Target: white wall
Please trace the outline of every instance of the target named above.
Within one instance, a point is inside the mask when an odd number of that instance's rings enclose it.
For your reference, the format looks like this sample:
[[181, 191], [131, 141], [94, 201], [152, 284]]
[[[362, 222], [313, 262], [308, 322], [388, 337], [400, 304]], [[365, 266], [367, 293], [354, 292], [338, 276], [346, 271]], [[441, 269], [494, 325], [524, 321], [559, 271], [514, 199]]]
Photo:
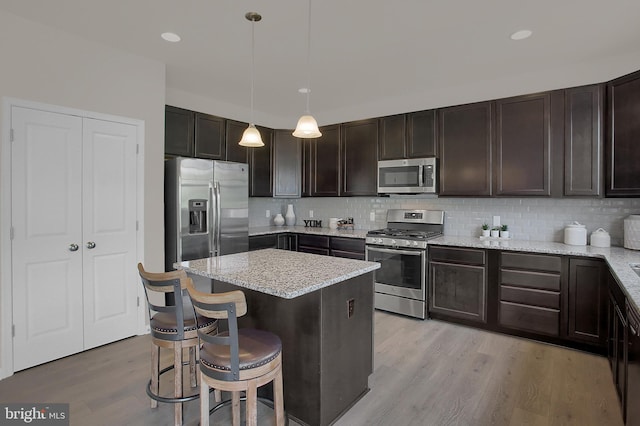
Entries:
[[[34, 23], [0, 10], [0, 55], [2, 59], [0, 67], [0, 97], [9, 97], [143, 120], [145, 124], [145, 185], [144, 198], [145, 218], [144, 263], [150, 270], [162, 270], [164, 266], [163, 179], [165, 81], [165, 67], [162, 63], [112, 49], [39, 24]], [[0, 136], [6, 132], [0, 126]]]

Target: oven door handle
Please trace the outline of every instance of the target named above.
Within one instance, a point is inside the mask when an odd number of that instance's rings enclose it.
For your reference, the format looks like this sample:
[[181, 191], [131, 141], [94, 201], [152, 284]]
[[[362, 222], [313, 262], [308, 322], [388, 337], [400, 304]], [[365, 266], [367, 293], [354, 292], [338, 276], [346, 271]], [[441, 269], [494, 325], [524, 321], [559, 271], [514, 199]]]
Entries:
[[376, 248], [367, 247], [367, 250], [392, 254], [396, 254], [411, 255], [420, 256], [424, 253], [423, 252], [422, 250], [408, 250], [390, 249], [382, 248], [374, 247]]
[[425, 167], [422, 165], [420, 165], [418, 171], [418, 186], [423, 188], [425, 179], [424, 178]]

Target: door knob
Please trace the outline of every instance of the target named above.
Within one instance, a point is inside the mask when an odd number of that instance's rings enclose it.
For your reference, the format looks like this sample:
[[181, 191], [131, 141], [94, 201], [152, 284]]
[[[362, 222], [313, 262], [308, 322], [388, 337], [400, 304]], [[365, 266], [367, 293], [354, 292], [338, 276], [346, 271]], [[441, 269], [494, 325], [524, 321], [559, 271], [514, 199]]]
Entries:
[[96, 247], [96, 243], [91, 241], [87, 243], [86, 246], [88, 249], [92, 249]]
[[75, 252], [76, 251], [80, 248], [79, 247], [77, 244], [73, 243], [69, 245], [69, 251]]

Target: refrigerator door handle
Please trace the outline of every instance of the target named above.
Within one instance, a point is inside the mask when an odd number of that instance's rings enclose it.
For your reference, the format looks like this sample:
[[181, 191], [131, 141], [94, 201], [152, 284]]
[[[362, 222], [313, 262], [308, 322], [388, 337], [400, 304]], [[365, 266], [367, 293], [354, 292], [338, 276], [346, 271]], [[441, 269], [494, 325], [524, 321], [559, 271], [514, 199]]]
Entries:
[[214, 235], [215, 231], [215, 203], [216, 201], [215, 197], [214, 188], [209, 184], [209, 211], [208, 213], [209, 217], [208, 233], [209, 243], [209, 256], [215, 256], [217, 250], [215, 244], [215, 239]]
[[220, 184], [216, 181], [214, 184], [215, 210], [215, 215], [216, 215], [214, 227], [215, 249], [215, 256], [220, 256], [221, 238], [221, 213], [220, 190]]

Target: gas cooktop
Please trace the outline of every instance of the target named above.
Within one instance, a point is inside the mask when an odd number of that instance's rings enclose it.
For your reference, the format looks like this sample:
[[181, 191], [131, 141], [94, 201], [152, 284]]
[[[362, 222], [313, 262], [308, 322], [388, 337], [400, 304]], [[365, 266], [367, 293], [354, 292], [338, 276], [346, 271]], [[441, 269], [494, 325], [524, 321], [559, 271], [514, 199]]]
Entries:
[[393, 228], [383, 228], [385, 229], [372, 230], [367, 233], [367, 236], [394, 237], [414, 239], [428, 239], [437, 237], [442, 235], [442, 232], [436, 231], [426, 231], [412, 230]]

